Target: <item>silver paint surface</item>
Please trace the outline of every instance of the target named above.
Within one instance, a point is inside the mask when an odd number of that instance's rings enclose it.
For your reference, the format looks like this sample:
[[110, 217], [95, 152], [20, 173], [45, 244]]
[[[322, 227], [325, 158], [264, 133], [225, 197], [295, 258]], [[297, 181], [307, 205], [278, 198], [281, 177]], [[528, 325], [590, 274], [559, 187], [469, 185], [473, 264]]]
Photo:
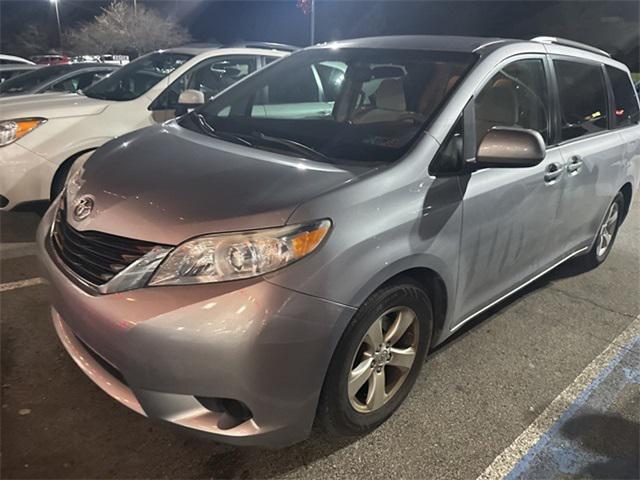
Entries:
[[[260, 279], [206, 285], [145, 288], [119, 294], [93, 296], [81, 290], [56, 267], [46, 246], [54, 205], [42, 221], [38, 237], [40, 255], [53, 290], [53, 304], [66, 326], [122, 372], [146, 414], [176, 423], [194, 395], [225, 396], [243, 401], [253, 410], [258, 428], [242, 440], [254, 444], [285, 444], [300, 440], [309, 433], [325, 373], [335, 347], [353, 313], [374, 290], [394, 276], [412, 269], [428, 270], [438, 275], [446, 288], [447, 309], [443, 327], [435, 343], [442, 342], [461, 323], [575, 252], [591, 247], [604, 212], [617, 192], [627, 183], [637, 192], [640, 166], [640, 125], [551, 146], [538, 166], [514, 169], [482, 169], [466, 175], [439, 177], [429, 175], [429, 165], [466, 104], [500, 66], [518, 58], [553, 54], [576, 55], [576, 50], [563, 46], [510, 41], [494, 44], [459, 87], [411, 151], [399, 162], [379, 169], [323, 164], [262, 151], [209, 138], [171, 123], [127, 135], [104, 146], [86, 163], [77, 195], [92, 194], [96, 200], [94, 214], [73, 226], [82, 230], [96, 230], [132, 238], [173, 245], [200, 234], [246, 230], [330, 218], [334, 226], [322, 247], [302, 260]], [[375, 39], [365, 45], [409, 48], [412, 36], [394, 40]], [[586, 52], [579, 53], [584, 58], [621, 67], [620, 63]], [[477, 40], [454, 45], [453, 49], [482, 48]], [[219, 440], [236, 441], [231, 434], [210, 430]], [[579, 169], [570, 165], [576, 155], [582, 160]], [[548, 177], [550, 167], [561, 173]]]

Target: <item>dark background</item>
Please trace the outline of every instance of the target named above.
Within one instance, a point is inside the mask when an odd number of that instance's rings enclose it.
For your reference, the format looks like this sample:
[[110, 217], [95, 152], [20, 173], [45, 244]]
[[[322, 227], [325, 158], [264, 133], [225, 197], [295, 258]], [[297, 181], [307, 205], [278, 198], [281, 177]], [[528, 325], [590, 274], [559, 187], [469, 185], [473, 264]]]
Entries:
[[[392, 0], [380, 1], [316, 0], [316, 41], [326, 41], [359, 36], [391, 34], [440, 34], [494, 36], [517, 38], [529, 38], [539, 35], [559, 36], [592, 44], [610, 52], [617, 58], [628, 64], [632, 71], [640, 71], [640, 2], [636, 0], [529, 1], [414, 1]], [[175, 18], [188, 29], [196, 41], [216, 41], [227, 43], [239, 40], [256, 40], [282, 42], [303, 46], [309, 43], [309, 16], [298, 8], [296, 0], [232, 1], [192, 0], [137, 0], [141, 4], [156, 8], [164, 14]], [[12, 35], [30, 22], [42, 22], [50, 29], [52, 46], [56, 44], [56, 25], [53, 5], [47, 0], [0, 0], [0, 42], [4, 43]], [[109, 2], [98, 0], [58, 0], [63, 28], [91, 19]]]

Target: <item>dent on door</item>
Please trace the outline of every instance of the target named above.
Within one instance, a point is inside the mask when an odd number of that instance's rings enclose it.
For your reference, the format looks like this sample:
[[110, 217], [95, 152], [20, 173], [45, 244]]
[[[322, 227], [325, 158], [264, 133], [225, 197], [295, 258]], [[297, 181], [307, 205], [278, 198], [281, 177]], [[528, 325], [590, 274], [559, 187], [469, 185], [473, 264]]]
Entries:
[[[456, 318], [462, 320], [522, 284], [542, 270], [563, 252], [556, 232], [559, 227], [558, 214], [562, 191], [562, 161], [559, 151], [550, 151], [543, 162], [534, 167], [522, 169], [487, 169], [474, 172], [467, 183], [463, 201], [464, 210], [460, 254], [459, 287]], [[559, 168], [561, 173], [549, 180], [548, 173], [551, 168]]]

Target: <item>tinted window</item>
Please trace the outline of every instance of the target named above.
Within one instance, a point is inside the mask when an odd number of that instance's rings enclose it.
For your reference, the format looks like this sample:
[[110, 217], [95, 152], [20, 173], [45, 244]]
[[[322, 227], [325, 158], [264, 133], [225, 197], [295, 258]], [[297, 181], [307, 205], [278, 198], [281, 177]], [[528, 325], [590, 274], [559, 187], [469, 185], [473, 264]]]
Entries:
[[324, 101], [335, 101], [344, 77], [344, 69], [343, 64], [320, 63], [315, 67], [322, 85]]
[[231, 57], [215, 57], [203, 61], [191, 69], [179, 78], [157, 99], [152, 108], [156, 110], [163, 109], [176, 109], [179, 96], [184, 90], [193, 89], [201, 91], [205, 97], [205, 101], [216, 95], [220, 92], [256, 70], [256, 57], [243, 55]]
[[190, 59], [192, 55], [167, 52], [157, 52], [143, 56], [121, 68], [108, 77], [87, 89], [84, 93], [90, 97], [118, 101], [132, 100], [144, 94], [159, 82]]
[[640, 115], [638, 103], [633, 85], [629, 76], [626, 72], [613, 67], [607, 66], [606, 68], [611, 83], [614, 96], [614, 124], [616, 128], [627, 126], [640, 121]]
[[49, 67], [45, 67], [35, 70], [30, 71], [21, 75], [14, 77], [4, 82], [0, 86], [0, 93], [22, 93], [27, 92], [37, 87], [42, 84], [52, 80], [63, 75], [69, 71], [67, 66], [53, 66]]
[[311, 66], [307, 66], [304, 68], [291, 72], [291, 75], [286, 78], [277, 79], [280, 81], [273, 82], [267, 86], [267, 96], [268, 100], [265, 104], [286, 104], [316, 102], [320, 101], [318, 85], [314, 72]]
[[[339, 49], [316, 48], [292, 54], [226, 91], [196, 111], [216, 133], [241, 135], [256, 148], [270, 149], [300, 155], [301, 148], [308, 152], [315, 149], [315, 157], [327, 161], [392, 162], [401, 157], [413, 144], [434, 114], [476, 59], [476, 55], [408, 50], [349, 48]], [[201, 131], [205, 130], [187, 118], [182, 125]]]
[[486, 133], [495, 126], [519, 127], [539, 131], [548, 144], [549, 131], [548, 91], [543, 61], [539, 59], [528, 59], [514, 62], [504, 67], [490, 80], [477, 97], [475, 106], [476, 114], [476, 140], [478, 145]]
[[561, 60], [554, 60], [559, 93], [561, 120], [561, 140], [567, 140], [594, 133], [607, 129], [607, 94], [602, 70], [599, 65]]
[[67, 92], [75, 93], [79, 90], [83, 90], [103, 78], [109, 72], [103, 71], [98, 72], [81, 72], [75, 75], [53, 84], [46, 89], [46, 91]]
[[0, 70], [0, 83], [1, 83], [11, 78], [27, 73], [32, 70], [28, 69], [22, 69], [12, 70], [8, 69], [10, 70]]

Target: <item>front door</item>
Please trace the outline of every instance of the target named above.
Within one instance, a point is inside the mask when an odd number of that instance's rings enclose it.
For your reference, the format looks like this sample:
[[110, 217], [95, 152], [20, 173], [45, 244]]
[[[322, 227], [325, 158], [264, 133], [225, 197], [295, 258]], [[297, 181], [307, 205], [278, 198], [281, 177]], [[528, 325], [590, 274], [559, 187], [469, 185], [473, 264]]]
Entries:
[[[565, 175], [562, 157], [558, 148], [550, 148], [543, 163], [531, 168], [487, 168], [476, 171], [467, 177], [461, 177], [463, 196], [463, 220], [461, 238], [456, 318], [462, 322], [534, 277], [550, 259], [557, 255], [560, 248], [556, 235], [558, 212]], [[488, 130], [495, 126], [511, 126], [532, 129], [540, 132], [547, 143], [551, 137], [551, 117], [546, 59], [539, 55], [529, 55], [505, 63], [475, 96], [475, 137], [478, 145]], [[465, 142], [470, 137], [465, 133]]]

